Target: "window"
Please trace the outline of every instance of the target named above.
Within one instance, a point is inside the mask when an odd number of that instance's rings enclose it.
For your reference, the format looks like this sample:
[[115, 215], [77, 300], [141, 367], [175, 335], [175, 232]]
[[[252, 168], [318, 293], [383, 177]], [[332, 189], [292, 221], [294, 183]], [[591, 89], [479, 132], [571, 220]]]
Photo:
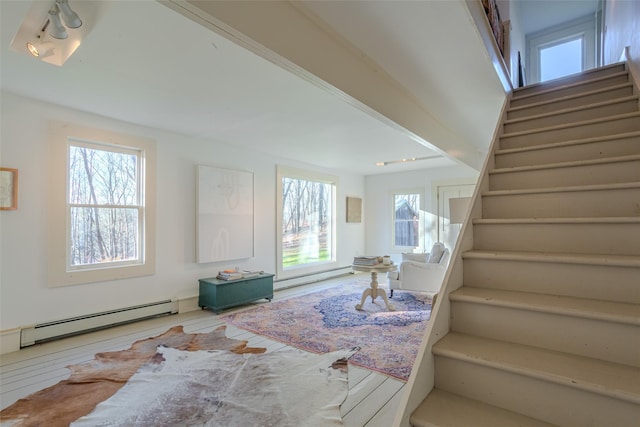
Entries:
[[143, 263], [142, 232], [144, 228], [144, 207], [141, 180], [143, 168], [142, 151], [111, 146], [94, 144], [71, 140], [68, 151], [68, 204], [67, 227], [69, 231], [68, 248], [68, 270], [108, 266], [139, 264]]
[[527, 54], [526, 60], [528, 65], [526, 69], [528, 83], [535, 83], [557, 78], [592, 68], [596, 66], [596, 22], [594, 16], [589, 15], [578, 19], [531, 34], [526, 36]]
[[328, 264], [335, 263], [336, 256], [335, 249], [335, 197], [337, 181], [335, 177], [287, 168], [280, 166], [278, 170], [278, 222], [279, 243], [277, 252], [278, 256], [278, 277], [290, 277], [320, 271], [326, 268]]
[[155, 269], [155, 143], [147, 139], [55, 122], [51, 126], [52, 152], [49, 184], [48, 271], [49, 286], [61, 286], [136, 277], [153, 274]]
[[540, 49], [540, 81], [543, 82], [549, 80], [580, 72], [582, 71], [583, 59], [583, 38], [581, 37], [573, 40], [560, 42]]
[[392, 248], [399, 251], [416, 248], [422, 246], [422, 234], [420, 225], [421, 199], [421, 195], [419, 191], [396, 192], [392, 194], [392, 213], [393, 221]]

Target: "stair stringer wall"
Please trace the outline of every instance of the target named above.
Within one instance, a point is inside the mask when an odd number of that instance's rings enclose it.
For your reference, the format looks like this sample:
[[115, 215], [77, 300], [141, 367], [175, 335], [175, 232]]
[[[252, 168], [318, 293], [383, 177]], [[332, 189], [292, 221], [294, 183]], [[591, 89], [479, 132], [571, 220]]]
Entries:
[[510, 94], [505, 100], [502, 107], [502, 112], [494, 130], [493, 139], [484, 162], [472, 199], [471, 205], [461, 229], [460, 233], [445, 275], [442, 286], [432, 310], [422, 343], [418, 351], [410, 377], [405, 387], [394, 422], [394, 427], [410, 427], [409, 417], [433, 389], [435, 382], [435, 357], [432, 351], [433, 346], [450, 331], [451, 305], [449, 298], [449, 294], [463, 286], [463, 263], [462, 254], [473, 249], [474, 245], [473, 234], [473, 219], [482, 219], [482, 193], [489, 190], [489, 171], [495, 167], [495, 152], [499, 147], [500, 136], [510, 99]]
[[629, 74], [630, 79], [633, 83], [634, 89], [634, 93], [638, 93], [640, 90], [640, 73], [638, 73], [637, 67], [633, 66], [635, 62], [631, 59], [630, 48], [628, 45], [624, 50], [621, 60], [623, 62], [627, 65], [625, 67]]

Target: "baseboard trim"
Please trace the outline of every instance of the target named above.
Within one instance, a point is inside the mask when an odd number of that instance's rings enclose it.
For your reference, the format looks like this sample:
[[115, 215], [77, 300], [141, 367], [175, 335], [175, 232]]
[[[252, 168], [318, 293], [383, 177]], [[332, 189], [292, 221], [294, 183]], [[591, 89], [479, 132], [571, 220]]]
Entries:
[[20, 350], [20, 344], [21, 328], [7, 329], [9, 330], [0, 331], [0, 354], [4, 354], [9, 353]]

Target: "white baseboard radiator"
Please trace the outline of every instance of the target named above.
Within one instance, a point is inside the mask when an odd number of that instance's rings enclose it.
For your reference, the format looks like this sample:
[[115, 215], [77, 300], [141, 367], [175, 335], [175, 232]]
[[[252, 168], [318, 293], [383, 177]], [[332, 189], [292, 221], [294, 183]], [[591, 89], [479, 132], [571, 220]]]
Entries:
[[21, 329], [20, 344], [21, 348], [36, 344], [116, 326], [137, 321], [165, 315], [178, 313], [178, 301], [166, 300], [157, 302], [92, 314], [29, 326]]
[[354, 273], [349, 265], [348, 267], [340, 267], [325, 271], [316, 273], [312, 273], [288, 278], [284, 279], [274, 280], [274, 288], [279, 290], [312, 283], [320, 281], [347, 275]]

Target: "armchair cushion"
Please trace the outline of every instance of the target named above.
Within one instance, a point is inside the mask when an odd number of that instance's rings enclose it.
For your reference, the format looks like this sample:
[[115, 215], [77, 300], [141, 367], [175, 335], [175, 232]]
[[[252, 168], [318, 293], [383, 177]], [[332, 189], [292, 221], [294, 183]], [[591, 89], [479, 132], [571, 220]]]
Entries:
[[433, 246], [428, 258], [427, 262], [432, 263], [439, 263], [446, 249], [443, 243], [437, 242], [436, 241]]
[[423, 262], [427, 262], [427, 261], [429, 254], [427, 253], [402, 253], [402, 262], [409, 261]]
[[431, 253], [425, 254], [410, 254], [413, 255], [421, 255], [422, 261], [417, 261], [405, 258], [403, 253], [403, 260], [399, 267], [397, 274], [392, 275], [388, 274], [389, 284], [390, 289], [403, 289], [435, 294], [439, 292], [447, 267], [450, 256], [450, 251], [441, 244], [444, 249], [438, 258], [439, 262], [425, 262], [431, 257]]

